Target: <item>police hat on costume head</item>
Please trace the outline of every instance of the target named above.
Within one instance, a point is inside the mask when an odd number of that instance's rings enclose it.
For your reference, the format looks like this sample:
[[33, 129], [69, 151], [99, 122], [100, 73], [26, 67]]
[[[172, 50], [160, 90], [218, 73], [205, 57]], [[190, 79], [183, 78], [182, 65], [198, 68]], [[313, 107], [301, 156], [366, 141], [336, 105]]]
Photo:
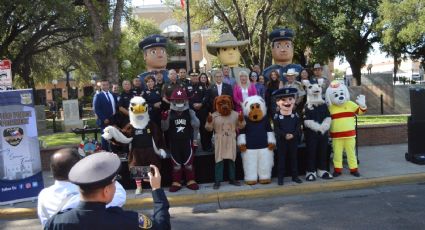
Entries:
[[272, 43], [276, 41], [284, 40], [288, 40], [292, 41], [294, 36], [294, 31], [288, 28], [280, 28], [272, 31], [269, 35], [269, 39], [271, 43]]
[[139, 42], [139, 48], [144, 50], [148, 48], [155, 47], [166, 47], [167, 42], [167, 38], [164, 37], [164, 36], [156, 34], [155, 34], [144, 38], [143, 40]]
[[272, 96], [276, 99], [281, 98], [292, 97], [296, 97], [298, 93], [298, 90], [296, 88], [290, 87], [286, 87], [284, 88], [283, 88], [276, 90], [272, 93]]
[[100, 152], [88, 156], [84, 158], [75, 164], [71, 169], [68, 176], [70, 181], [71, 182], [79, 186], [83, 189], [93, 189], [105, 187], [107, 185], [111, 184], [112, 181], [117, 174], [121, 164], [121, 162], [119, 158], [116, 154], [108, 152]]
[[196, 70], [190, 70], [188, 74], [190, 74], [188, 75], [192, 77], [193, 76], [197, 76], [201, 74], [195, 69]]

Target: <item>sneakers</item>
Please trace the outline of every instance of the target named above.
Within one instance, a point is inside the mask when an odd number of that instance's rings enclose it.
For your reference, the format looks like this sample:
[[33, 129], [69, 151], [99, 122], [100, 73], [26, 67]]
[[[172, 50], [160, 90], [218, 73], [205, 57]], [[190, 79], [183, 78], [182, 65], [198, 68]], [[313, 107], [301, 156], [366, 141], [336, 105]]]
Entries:
[[241, 183], [239, 181], [235, 180], [231, 180], [230, 179], [229, 184], [236, 186], [241, 186]]
[[296, 183], [302, 183], [302, 180], [298, 177], [292, 177], [292, 181]]

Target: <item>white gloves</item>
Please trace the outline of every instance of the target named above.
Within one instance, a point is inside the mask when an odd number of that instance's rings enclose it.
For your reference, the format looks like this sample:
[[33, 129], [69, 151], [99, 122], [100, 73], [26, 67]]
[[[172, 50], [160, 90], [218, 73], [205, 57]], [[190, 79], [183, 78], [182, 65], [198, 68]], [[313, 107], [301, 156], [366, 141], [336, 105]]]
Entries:
[[365, 95], [360, 95], [358, 96], [357, 96], [356, 100], [357, 104], [361, 107], [360, 108], [364, 109], [367, 108], [366, 104]]

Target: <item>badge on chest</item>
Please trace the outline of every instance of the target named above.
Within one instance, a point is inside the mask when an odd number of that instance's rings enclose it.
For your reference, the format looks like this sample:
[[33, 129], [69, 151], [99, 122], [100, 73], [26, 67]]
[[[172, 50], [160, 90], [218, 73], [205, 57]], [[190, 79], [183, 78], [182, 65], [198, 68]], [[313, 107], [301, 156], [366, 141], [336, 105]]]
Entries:
[[149, 128], [147, 129], [136, 129], [135, 131], [135, 135], [137, 135], [150, 134], [151, 132]]

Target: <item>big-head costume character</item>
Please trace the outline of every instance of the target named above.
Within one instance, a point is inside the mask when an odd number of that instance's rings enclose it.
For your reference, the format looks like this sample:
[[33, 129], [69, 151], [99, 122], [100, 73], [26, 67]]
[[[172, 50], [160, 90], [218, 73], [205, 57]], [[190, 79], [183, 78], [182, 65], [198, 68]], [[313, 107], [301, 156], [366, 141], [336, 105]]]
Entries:
[[185, 173], [186, 185], [190, 190], [198, 190], [199, 187], [195, 180], [194, 158], [195, 146], [197, 146], [196, 139], [198, 135], [200, 122], [193, 110], [189, 108], [189, 99], [186, 90], [183, 88], [176, 88], [169, 99], [170, 103], [170, 111], [163, 112], [161, 124], [163, 131], [167, 131], [172, 162], [172, 184], [169, 190], [171, 192], [175, 192], [181, 189], [182, 185], [181, 183], [183, 172]]
[[341, 175], [343, 166], [342, 161], [342, 155], [344, 150], [347, 155], [348, 164], [350, 172], [353, 176], [359, 177], [358, 166], [355, 150], [356, 137], [355, 122], [355, 116], [365, 113], [367, 109], [365, 97], [364, 95], [357, 96], [356, 100], [357, 104], [350, 100], [350, 95], [347, 87], [342, 82], [336, 81], [332, 81], [326, 92], [326, 100], [332, 120], [330, 130], [330, 135], [332, 139], [333, 151], [334, 177]]
[[243, 103], [243, 111], [246, 121], [246, 125], [244, 129], [241, 129], [237, 140], [242, 154], [242, 158], [245, 178], [245, 183], [249, 185], [257, 184], [258, 179], [261, 184], [266, 184], [271, 183], [271, 173], [274, 162], [273, 149], [275, 148], [276, 140], [268, 118], [266, 115], [266, 108], [265, 101], [259, 96], [250, 96]]
[[[128, 158], [129, 167], [136, 166], [148, 166], [152, 164], [160, 168], [161, 164], [160, 157], [164, 158], [167, 156], [164, 150], [164, 143], [161, 131], [160, 130], [155, 123], [150, 120], [148, 112], [148, 105], [144, 98], [137, 96], [130, 99], [129, 114], [130, 123], [126, 125], [123, 129], [119, 129], [113, 126], [106, 127], [102, 136], [106, 139], [116, 143], [128, 144], [131, 143], [131, 147]], [[137, 189], [136, 190], [136, 194], [140, 194], [142, 189], [141, 184], [141, 180], [136, 180]]]
[[277, 70], [277, 71], [281, 77], [281, 80], [285, 83], [287, 79], [283, 77], [283, 73], [287, 73], [288, 69], [293, 68], [296, 72], [300, 73], [302, 69], [302, 66], [298, 64], [293, 64], [294, 47], [293, 42], [294, 34], [293, 30], [286, 28], [282, 29], [276, 29], [272, 31], [269, 35], [269, 40], [271, 44], [272, 56], [274, 64], [264, 69], [263, 74], [267, 79], [270, 79], [270, 74], [272, 70]]
[[214, 43], [207, 44], [207, 49], [209, 53], [217, 57], [222, 65], [230, 67], [230, 77], [234, 78], [237, 84], [240, 84], [239, 76], [239, 72], [243, 70], [249, 73], [249, 69], [241, 67], [239, 67], [241, 54], [242, 50], [249, 42], [248, 40], [238, 41], [234, 35], [230, 33], [225, 33], [220, 35], [219, 40]]
[[233, 110], [233, 105], [232, 98], [227, 95], [216, 96], [214, 103], [214, 113], [209, 115], [205, 127], [209, 131], [214, 131], [215, 155], [215, 180], [214, 189], [218, 189], [223, 178], [224, 160], [228, 160], [229, 174], [229, 183], [237, 186], [241, 184], [235, 179], [236, 142], [236, 129], [241, 129], [245, 127], [245, 122], [242, 114], [239, 114]]
[[298, 178], [298, 155], [297, 153], [299, 140], [301, 131], [300, 128], [301, 122], [299, 116], [293, 111], [297, 94], [297, 88], [282, 88], [277, 90], [273, 94], [273, 96], [279, 109], [274, 116], [273, 120], [278, 152], [278, 184], [283, 185], [284, 181], [285, 165], [286, 159], [289, 158], [291, 170], [292, 180], [297, 183], [302, 183], [301, 179]]
[[168, 71], [166, 70], [167, 62], [167, 54], [166, 49], [167, 39], [161, 35], [155, 34], [147, 37], [142, 40], [139, 44], [139, 48], [143, 51], [143, 55], [146, 65], [146, 72], [139, 74], [139, 78], [143, 85], [144, 83], [144, 78], [149, 75], [155, 75], [161, 73], [163, 77], [163, 82], [168, 82]]
[[307, 100], [304, 109], [304, 119], [305, 135], [307, 150], [307, 164], [306, 181], [315, 181], [317, 176], [318, 176], [324, 179], [331, 179], [332, 175], [328, 172], [329, 158], [328, 154], [329, 130], [331, 122], [331, 117], [327, 106], [322, 97], [322, 89], [323, 79], [319, 79], [318, 82], [306, 80], [302, 81], [306, 88], [307, 94]]

